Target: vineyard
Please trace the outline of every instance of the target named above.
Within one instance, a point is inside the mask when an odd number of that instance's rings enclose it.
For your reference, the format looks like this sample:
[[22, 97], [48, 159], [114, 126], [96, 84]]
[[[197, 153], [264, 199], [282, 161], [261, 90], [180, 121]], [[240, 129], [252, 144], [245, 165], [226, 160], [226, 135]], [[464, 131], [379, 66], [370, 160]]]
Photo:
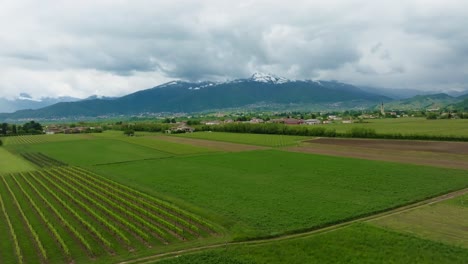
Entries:
[[87, 262], [98, 257], [116, 255], [174, 243], [180, 241], [188, 241], [214, 234], [214, 227], [203, 219], [173, 205], [102, 177], [81, 168], [56, 164], [62, 166], [52, 166], [54, 161], [41, 154], [22, 155], [44, 169], [37, 171], [0, 175], [0, 221], [5, 224], [2, 228], [2, 239], [8, 242], [0, 244], [0, 263], [66, 263]]
[[14, 136], [6, 137], [2, 138], [4, 141], [6, 145], [34, 144], [52, 142], [68, 141], [73, 140], [78, 140], [85, 139], [89, 136], [87, 135], [64, 134], [61, 134], [57, 135], [32, 135]]

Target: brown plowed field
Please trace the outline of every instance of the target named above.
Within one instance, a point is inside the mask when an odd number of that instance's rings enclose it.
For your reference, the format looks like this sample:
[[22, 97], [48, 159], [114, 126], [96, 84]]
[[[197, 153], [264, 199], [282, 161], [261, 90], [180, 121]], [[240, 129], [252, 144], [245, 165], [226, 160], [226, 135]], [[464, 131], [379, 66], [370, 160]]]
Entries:
[[255, 150], [266, 149], [266, 147], [242, 144], [233, 143], [217, 141], [198, 139], [186, 138], [170, 136], [156, 136], [157, 139], [178, 143], [185, 144], [202, 147], [208, 148], [219, 151], [231, 152], [235, 152]]
[[285, 150], [297, 152], [310, 153], [335, 156], [352, 157], [373, 160], [380, 160], [440, 167], [464, 169], [468, 170], [468, 143], [454, 142], [439, 142], [417, 141], [387, 140], [351, 139], [340, 139], [318, 138], [320, 139], [310, 140], [305, 142], [300, 146], [285, 148]]
[[348, 139], [326, 138], [320, 138], [312, 140], [306, 141], [310, 143], [336, 145], [345, 146], [360, 147], [382, 149], [387, 149], [409, 151], [441, 152], [446, 153], [468, 155], [468, 143], [462, 142], [452, 142], [430, 141], [397, 140], [368, 139]]

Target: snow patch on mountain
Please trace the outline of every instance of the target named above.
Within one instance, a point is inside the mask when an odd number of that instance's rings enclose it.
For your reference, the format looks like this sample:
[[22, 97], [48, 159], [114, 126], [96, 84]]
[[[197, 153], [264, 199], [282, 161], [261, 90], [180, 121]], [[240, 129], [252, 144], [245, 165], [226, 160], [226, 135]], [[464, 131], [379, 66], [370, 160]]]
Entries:
[[284, 83], [289, 82], [289, 80], [283, 77], [279, 77], [272, 74], [269, 74], [257, 72], [253, 74], [250, 79], [251, 81], [267, 83], [281, 84]]

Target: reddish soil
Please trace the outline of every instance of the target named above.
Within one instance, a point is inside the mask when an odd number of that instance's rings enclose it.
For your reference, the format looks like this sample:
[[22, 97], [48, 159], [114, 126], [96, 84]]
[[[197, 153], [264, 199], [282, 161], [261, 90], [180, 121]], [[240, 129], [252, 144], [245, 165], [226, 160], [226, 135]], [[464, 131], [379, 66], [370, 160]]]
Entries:
[[285, 150], [297, 152], [320, 154], [327, 155], [359, 158], [373, 160], [380, 160], [431, 166], [451, 168], [464, 169], [468, 170], [468, 143], [448, 142], [407, 141], [395, 140], [379, 140], [357, 139], [333, 139], [319, 138], [319, 139], [307, 141], [300, 146], [286, 148]]
[[346, 146], [370, 148], [399, 150], [408, 151], [416, 151], [439, 152], [457, 154], [468, 155], [468, 143], [464, 142], [453, 142], [431, 141], [423, 141], [401, 140], [392, 140], [370, 139], [348, 139], [326, 138], [318, 138], [318, 139], [306, 141], [310, 143], [322, 144]]

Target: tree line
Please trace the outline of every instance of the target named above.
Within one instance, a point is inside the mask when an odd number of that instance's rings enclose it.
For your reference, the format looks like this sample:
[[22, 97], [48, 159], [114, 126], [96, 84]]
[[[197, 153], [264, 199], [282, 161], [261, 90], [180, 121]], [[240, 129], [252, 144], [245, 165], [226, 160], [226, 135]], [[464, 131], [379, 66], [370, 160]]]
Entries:
[[34, 121], [30, 121], [30, 122], [20, 125], [4, 123], [1, 124], [0, 133], [1, 136], [9, 136], [33, 134], [42, 134], [43, 132], [43, 126], [39, 123]]

